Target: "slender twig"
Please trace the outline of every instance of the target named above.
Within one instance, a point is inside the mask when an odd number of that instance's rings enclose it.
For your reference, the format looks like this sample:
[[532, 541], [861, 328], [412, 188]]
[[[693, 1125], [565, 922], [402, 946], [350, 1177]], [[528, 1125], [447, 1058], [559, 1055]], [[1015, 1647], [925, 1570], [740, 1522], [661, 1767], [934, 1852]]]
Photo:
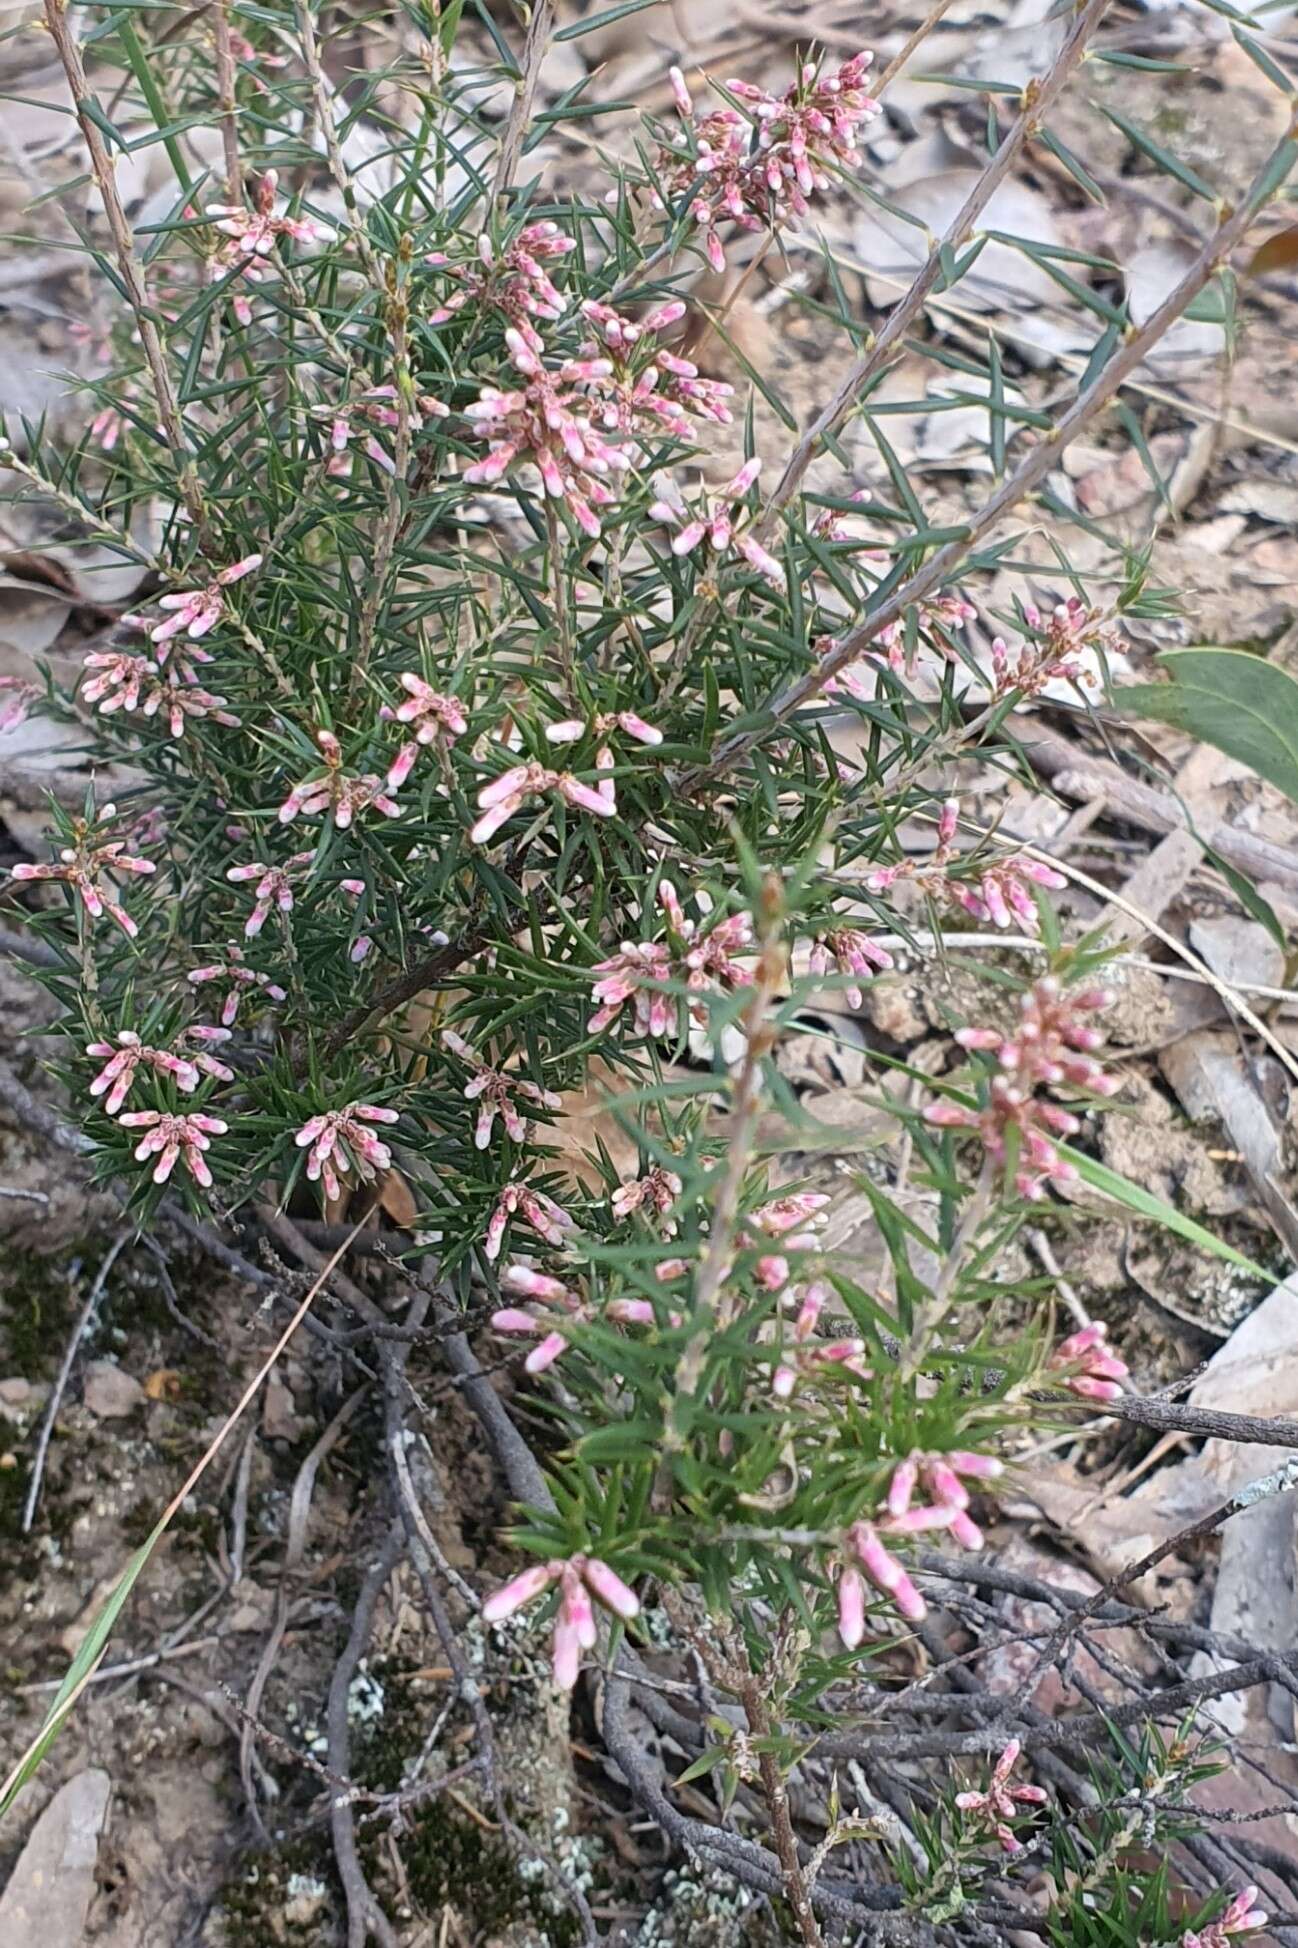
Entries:
[[1074, 22], [1048, 73], [1039, 81], [1030, 80], [1024, 89], [1020, 114], [942, 238], [932, 246], [925, 263], [866, 353], [853, 365], [793, 451], [763, 513], [760, 528], [766, 532], [796, 491], [822, 439], [833, 429], [903, 341], [954, 252], [968, 240], [978, 218], [1059, 95], [1112, 1], [1088, 0]]
[[532, 9], [524, 44], [521, 64], [508, 120], [501, 144], [492, 191], [493, 202], [503, 196], [511, 186], [521, 157], [524, 140], [531, 121], [539, 75], [555, 25], [556, 13], [555, 0], [532, 0]]
[[[1232, 1443], [1298, 1448], [1298, 1420], [1244, 1415], [1130, 1395], [1104, 1404], [1105, 1417], [1156, 1430], [1176, 1431]], [[1052, 1409], [1063, 1407], [1094, 1414], [1094, 1404], [1049, 1396]]]
[[66, 1345], [63, 1357], [39, 1432], [21, 1523], [22, 1534], [30, 1533], [39, 1499], [46, 1460], [56, 1418], [69, 1380], [79, 1347], [99, 1304], [109, 1273], [132, 1234], [128, 1228], [117, 1234], [104, 1257]]
[[1209, 281], [1248, 231], [1258, 211], [1278, 188], [1276, 164], [1288, 144], [1283, 144], [1263, 164], [1249, 189], [1204, 245], [1189, 268], [1154, 313], [1093, 378], [1018, 468], [971, 518], [960, 537], [944, 545], [882, 604], [841, 635], [816, 666], [772, 698], [761, 712], [761, 726], [722, 740], [707, 763], [686, 773], [677, 781], [681, 790], [689, 792], [729, 770], [807, 703], [816, 699], [830, 680], [862, 655], [883, 628], [902, 618], [912, 605], [944, 584], [963, 564], [971, 548], [990, 531], [1058, 465], [1062, 451], [1091, 422]]
[[368, 583], [358, 626], [357, 648], [349, 690], [353, 699], [359, 695], [373, 647], [380, 610], [387, 593], [387, 583], [400, 530], [411, 454], [413, 384], [409, 356], [409, 316], [405, 283], [410, 254], [410, 240], [403, 236], [397, 254], [393, 289], [387, 294], [386, 313], [391, 346], [396, 418], [392, 469], [385, 477], [383, 510], [375, 535]]
[[942, 20], [950, 9], [955, 0], [939, 0], [925, 18], [908, 37], [877, 78], [871, 77], [871, 86], [876, 95], [883, 96], [888, 86], [902, 70], [916, 50]]
[[[349, 1761], [349, 1710], [351, 1681], [368, 1643], [379, 1595], [406, 1547], [402, 1521], [394, 1519], [357, 1597], [347, 1642], [333, 1670], [329, 1692], [326, 1720], [330, 1769], [336, 1776], [347, 1777]], [[398, 1937], [368, 1884], [357, 1848], [354, 1817], [349, 1795], [335, 1795], [330, 1811], [333, 1848], [345, 1894], [347, 1913], [347, 1948], [363, 1948], [372, 1934], [383, 1948], [399, 1948]]]
[[200, 540], [210, 546], [206, 511], [168, 365], [166, 345], [158, 315], [149, 298], [143, 270], [117, 186], [115, 169], [101, 128], [92, 111], [97, 105], [86, 75], [80, 46], [67, 17], [67, 0], [44, 0], [45, 19], [65, 72], [112, 240], [118, 269], [135, 321], [151, 378], [160, 421], [175, 466], [179, 491]]
[[228, 200], [233, 206], [243, 203], [243, 176], [238, 137], [236, 85], [237, 67], [233, 50], [227, 0], [216, 0], [213, 15], [216, 78]]
[[381, 298], [386, 290], [383, 271], [362, 220], [350, 172], [343, 155], [333, 110], [333, 89], [324, 73], [311, 10], [312, 0], [295, 0], [294, 15], [302, 61], [311, 86], [317, 122], [324, 144], [330, 172], [345, 206], [352, 236], [370, 284]]
[[347, 1012], [325, 1038], [322, 1051], [326, 1057], [335, 1054], [371, 1026], [375, 1025], [426, 989], [439, 987], [480, 949], [484, 938], [476, 933], [437, 948], [387, 983], [376, 995]]

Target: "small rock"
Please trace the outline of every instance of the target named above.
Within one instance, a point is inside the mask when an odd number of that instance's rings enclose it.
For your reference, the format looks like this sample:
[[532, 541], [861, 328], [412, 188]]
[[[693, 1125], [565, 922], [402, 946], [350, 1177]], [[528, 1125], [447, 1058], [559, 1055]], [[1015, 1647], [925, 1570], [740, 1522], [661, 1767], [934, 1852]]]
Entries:
[[120, 1418], [130, 1414], [145, 1403], [147, 1397], [140, 1383], [111, 1360], [92, 1361], [86, 1370], [84, 1386], [84, 1402], [89, 1411], [101, 1419]]
[[323, 1882], [311, 1876], [295, 1873], [288, 1881], [286, 1890], [287, 1896], [283, 1909], [284, 1919], [291, 1925], [302, 1927], [308, 1926], [315, 1921], [325, 1904], [328, 1890]]
[[74, 1777], [56, 1793], [36, 1822], [0, 1900], [0, 1940], [9, 1948], [66, 1948], [83, 1939], [88, 1909], [95, 1891], [95, 1871], [99, 1841], [112, 1784], [107, 1772], [90, 1768]]
[[0, 1409], [21, 1414], [34, 1411], [44, 1405], [49, 1393], [48, 1387], [21, 1377], [12, 1377], [0, 1381]]

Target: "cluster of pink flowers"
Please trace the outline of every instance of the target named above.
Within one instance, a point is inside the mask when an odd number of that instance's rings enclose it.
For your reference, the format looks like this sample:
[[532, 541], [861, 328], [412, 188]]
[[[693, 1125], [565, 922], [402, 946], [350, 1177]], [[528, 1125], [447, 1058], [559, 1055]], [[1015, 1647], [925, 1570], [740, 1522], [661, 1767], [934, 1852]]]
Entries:
[[[565, 803], [603, 818], [614, 814], [617, 808], [613, 777], [603, 775], [597, 788], [590, 786], [570, 772], [557, 772], [535, 761], [514, 765], [479, 790], [477, 800], [481, 815], [470, 830], [470, 841], [484, 845], [530, 798], [556, 793]], [[613, 769], [612, 753], [605, 746], [597, 753], [596, 768], [606, 774]]]
[[[170, 612], [166, 620], [151, 626], [143, 617], [128, 615], [121, 618], [125, 623], [147, 629], [151, 641], [156, 645], [165, 645], [183, 631], [192, 641], [200, 639], [209, 633], [223, 617], [225, 603], [224, 590], [261, 566], [263, 557], [257, 552], [221, 569], [209, 583], [200, 588], [173, 592], [159, 598], [159, 607]], [[167, 651], [163, 646], [158, 649], [158, 662], [165, 662]]]
[[1230, 1948], [1229, 1938], [1264, 1927], [1269, 1916], [1256, 1906], [1260, 1890], [1251, 1884], [1233, 1896], [1223, 1914], [1214, 1922], [1199, 1930], [1186, 1930], [1182, 1937], [1181, 1948]]
[[810, 972], [821, 977], [835, 971], [852, 982], [845, 990], [845, 999], [851, 1008], [860, 1009], [863, 998], [858, 982], [872, 979], [877, 971], [890, 969], [894, 963], [891, 955], [857, 928], [833, 927], [813, 943], [809, 958]]
[[745, 1218], [740, 1233], [742, 1241], [761, 1249], [767, 1240], [779, 1239], [782, 1249], [777, 1253], [766, 1253], [757, 1261], [756, 1276], [759, 1284], [771, 1292], [782, 1291], [792, 1275], [787, 1253], [819, 1251], [821, 1243], [819, 1233], [827, 1220], [825, 1214], [831, 1199], [826, 1193], [804, 1191], [792, 1193], [761, 1206]]
[[666, 1238], [675, 1236], [678, 1228], [670, 1213], [683, 1188], [682, 1180], [676, 1173], [660, 1165], [653, 1165], [638, 1177], [622, 1184], [613, 1192], [610, 1202], [613, 1216], [620, 1222], [638, 1210], [658, 1219], [658, 1227]]
[[727, 106], [698, 117], [680, 69], [670, 71], [676, 106], [686, 125], [682, 138], [662, 141], [658, 158], [659, 173], [672, 203], [690, 193], [689, 214], [703, 232], [708, 261], [718, 273], [726, 268], [726, 254], [717, 227], [728, 219], [744, 230], [774, 229], [807, 212], [810, 195], [828, 188], [832, 173], [855, 167], [861, 161], [858, 143], [861, 126], [881, 111], [863, 87], [873, 55], [861, 52], [828, 77], [810, 63], [803, 65], [796, 81], [781, 98], [744, 81], [728, 81], [726, 90], [744, 104], [745, 113]]
[[[652, 747], [663, 743], [662, 733], [637, 713], [628, 710], [597, 714], [590, 723], [576, 717], [562, 720], [546, 727], [546, 738], [550, 743], [565, 744], [579, 741], [588, 731], [599, 737], [604, 744], [616, 732], [620, 731], [643, 745]], [[611, 756], [605, 747], [597, 760], [605, 769], [611, 764]]]
[[434, 327], [444, 324], [470, 304], [476, 313], [489, 304], [501, 312], [535, 353], [543, 351], [543, 343], [532, 320], [551, 322], [561, 319], [566, 304], [544, 267], [546, 262], [560, 259], [576, 247], [576, 239], [565, 235], [553, 221], [540, 221], [524, 227], [510, 244], [500, 252], [484, 232], [477, 239], [477, 260], [456, 265], [442, 252], [429, 253], [424, 261], [453, 281], [456, 287], [450, 296], [429, 314], [427, 323]]
[[422, 748], [440, 738], [450, 745], [468, 730], [468, 721], [464, 706], [458, 698], [437, 691], [414, 672], [402, 672], [398, 680], [407, 693], [406, 699], [392, 712], [386, 705], [380, 714], [385, 720], [395, 721], [413, 730], [413, 734], [401, 748], [387, 771], [388, 790], [397, 790], [408, 777]]
[[[267, 170], [254, 187], [253, 209], [241, 204], [207, 204], [205, 213], [216, 220], [215, 228], [228, 240], [219, 250], [215, 259], [219, 268], [254, 284], [265, 276], [265, 263], [279, 239], [286, 236], [301, 244], [322, 240], [328, 235], [326, 228], [311, 218], [289, 216], [284, 208], [276, 208], [277, 171]], [[237, 292], [232, 302], [241, 324], [249, 323], [252, 310], [245, 295]]]
[[15, 729], [26, 720], [31, 707], [42, 694], [38, 686], [13, 676], [0, 676], [0, 736]]
[[484, 1254], [491, 1263], [498, 1259], [506, 1229], [512, 1219], [520, 1219], [553, 1247], [562, 1247], [576, 1227], [571, 1215], [547, 1195], [524, 1183], [510, 1182], [502, 1191], [488, 1223], [484, 1241]]
[[377, 1173], [391, 1168], [391, 1152], [368, 1125], [391, 1125], [399, 1121], [399, 1112], [386, 1107], [357, 1102], [342, 1109], [322, 1113], [309, 1119], [295, 1134], [295, 1146], [308, 1149], [306, 1172], [309, 1181], [322, 1181], [328, 1199], [336, 1200], [341, 1196], [342, 1180], [354, 1175], [367, 1182]]
[[1110, 654], [1120, 648], [1120, 634], [1103, 612], [1089, 607], [1072, 594], [1045, 619], [1032, 604], [1023, 610], [1025, 623], [1037, 640], [1021, 645], [1013, 659], [1005, 638], [998, 636], [991, 645], [993, 693], [997, 698], [1015, 691], [1029, 698], [1038, 694], [1053, 680], [1067, 680], [1077, 683], [1094, 683], [1094, 676], [1080, 659], [1084, 650]]
[[174, 739], [182, 736], [187, 720], [209, 718], [228, 727], [238, 727], [240, 720], [226, 709], [227, 699], [202, 688], [192, 662], [212, 660], [203, 653], [193, 650], [173, 656], [167, 669], [143, 655], [119, 651], [92, 652], [84, 658], [83, 669], [96, 672], [82, 688], [83, 701], [96, 706], [103, 716], [119, 711], [129, 714], [139, 711], [147, 720], [161, 715]]
[[[399, 427], [400, 417], [396, 404], [398, 390], [394, 384], [383, 384], [368, 389], [345, 404], [315, 409], [316, 415], [329, 420], [329, 443], [332, 455], [327, 471], [334, 477], [346, 477], [350, 474], [351, 458], [348, 450], [361, 425], [390, 430]], [[421, 431], [425, 417], [448, 418], [450, 409], [430, 395], [420, 395], [416, 404], [408, 409], [408, 424], [412, 433]], [[367, 456], [389, 474], [395, 473], [395, 462], [372, 430], [365, 435], [364, 450]]]
[[489, 1625], [504, 1621], [558, 1583], [560, 1598], [554, 1629], [552, 1654], [554, 1682], [562, 1689], [572, 1689], [578, 1675], [581, 1651], [594, 1649], [598, 1636], [590, 1596], [618, 1617], [629, 1621], [639, 1614], [639, 1600], [626, 1583], [601, 1559], [578, 1553], [566, 1561], [554, 1560], [528, 1568], [486, 1599], [481, 1615]]
[[149, 1110], [125, 1113], [119, 1118], [122, 1126], [143, 1129], [145, 1133], [133, 1153], [136, 1161], [144, 1162], [156, 1154], [159, 1160], [152, 1173], [153, 1182], [160, 1185], [168, 1180], [178, 1160], [182, 1159], [191, 1177], [203, 1188], [209, 1188], [213, 1180], [204, 1153], [211, 1148], [210, 1137], [227, 1133], [228, 1125], [219, 1118], [200, 1112], [178, 1115]]
[[[636, 1032], [656, 1037], [669, 1033], [676, 1019], [676, 1002], [670, 994], [660, 991], [658, 983], [678, 981], [695, 993], [730, 992], [751, 982], [751, 969], [735, 958], [752, 946], [752, 917], [745, 913], [722, 917], [705, 931], [685, 914], [673, 884], [665, 879], [659, 882], [658, 898], [667, 919], [666, 942], [622, 943], [617, 953], [594, 966], [593, 998], [599, 1005], [588, 1024], [590, 1032], [600, 1032], [616, 1019], [626, 1002], [633, 1001]], [[703, 1003], [690, 1001], [691, 1017], [701, 1026], [707, 1019]]]
[[123, 1105], [141, 1068], [150, 1069], [161, 1075], [169, 1076], [183, 1093], [191, 1093], [199, 1086], [200, 1072], [195, 1062], [174, 1053], [145, 1045], [135, 1032], [123, 1030], [118, 1033], [114, 1041], [100, 1040], [88, 1044], [85, 1053], [104, 1062], [104, 1066], [90, 1083], [88, 1092], [93, 1099], [104, 1098], [102, 1106], [108, 1116], [113, 1117]]
[[1107, 1347], [1107, 1327], [1104, 1322], [1093, 1322], [1067, 1337], [1052, 1354], [1047, 1366], [1047, 1377], [1053, 1379], [1080, 1398], [1098, 1401], [1109, 1401], [1120, 1397], [1122, 1390], [1119, 1382], [1129, 1374], [1129, 1367]]
[[1076, 1114], [1037, 1091], [1065, 1085], [1101, 1096], [1113, 1096], [1122, 1085], [1092, 1058], [1104, 1037], [1088, 1018], [1112, 1003], [1112, 994], [1099, 986], [1066, 992], [1054, 976], [1044, 976], [1021, 997], [1019, 1024], [1009, 1037], [992, 1028], [965, 1028], [954, 1037], [965, 1050], [992, 1052], [996, 1065], [982, 1110], [948, 1102], [933, 1103], [924, 1111], [926, 1121], [938, 1127], [976, 1129], [989, 1155], [999, 1164], [1007, 1159], [1009, 1130], [1016, 1132], [1016, 1189], [1028, 1199], [1041, 1198], [1046, 1182], [1073, 1182], [1077, 1169], [1059, 1156], [1052, 1138], [1076, 1134], [1082, 1127]]
[[1040, 1805], [1047, 1801], [1047, 1793], [1035, 1785], [1009, 1784], [1010, 1775], [1021, 1751], [1020, 1741], [1012, 1739], [997, 1760], [986, 1792], [965, 1791], [956, 1795], [955, 1804], [961, 1811], [989, 1827], [1006, 1854], [1015, 1854], [1023, 1849], [1008, 1823], [1016, 1817], [1018, 1805]]
[[465, 1099], [479, 1104], [475, 1130], [475, 1146], [482, 1151], [489, 1146], [496, 1117], [500, 1116], [508, 1136], [514, 1143], [523, 1143], [527, 1138], [528, 1122], [518, 1108], [516, 1099], [557, 1112], [563, 1105], [559, 1096], [514, 1073], [500, 1070], [487, 1063], [455, 1030], [443, 1029], [441, 1037], [443, 1044], [474, 1073], [463, 1092]]
[[[295, 897], [292, 881], [310, 866], [315, 856], [314, 850], [293, 854], [282, 866], [256, 861], [227, 869], [227, 881], [240, 884], [254, 881], [254, 905], [244, 928], [244, 939], [257, 938], [273, 908], [286, 915], [294, 909]], [[192, 972], [191, 981], [197, 978]]]
[[675, 529], [670, 551], [679, 558], [690, 554], [706, 539], [715, 556], [722, 559], [732, 550], [777, 590], [784, 591], [788, 585], [783, 567], [759, 542], [753, 529], [753, 512], [744, 503], [761, 470], [760, 458], [749, 458], [718, 495], [700, 494], [694, 506], [688, 504], [669, 474], [655, 474], [653, 484], [658, 498], [650, 505], [650, 517]]
[[641, 320], [631, 320], [608, 304], [588, 299], [580, 308], [598, 336], [581, 347], [582, 357], [606, 355], [613, 370], [602, 387], [598, 416], [605, 428], [633, 436], [646, 432], [653, 424], [682, 440], [694, 439], [693, 417], [724, 425], [732, 423], [733, 415], [727, 402], [735, 390], [730, 384], [701, 377], [697, 365], [651, 341], [685, 315], [686, 304], [677, 299], [657, 307]]
[[789, 1400], [801, 1381], [832, 1370], [848, 1371], [863, 1379], [872, 1377], [864, 1362], [865, 1341], [857, 1336], [827, 1342], [813, 1338], [824, 1305], [830, 1294], [830, 1288], [821, 1281], [813, 1281], [803, 1296], [794, 1323], [791, 1340], [782, 1344], [780, 1360], [772, 1376], [772, 1391], [778, 1400]]
[[982, 869], [976, 878], [952, 878], [947, 869], [957, 856], [953, 846], [959, 821], [959, 801], [950, 798], [944, 802], [938, 821], [938, 846], [922, 866], [908, 860], [872, 871], [866, 878], [867, 889], [884, 893], [900, 880], [911, 879], [929, 895], [950, 900], [981, 923], [1008, 930], [1017, 920], [1024, 932], [1034, 936], [1040, 931], [1040, 912], [1030, 889], [1032, 885], [1058, 890], [1068, 883], [1056, 869], [1026, 856], [1015, 856]]
[[61, 850], [58, 861], [45, 864], [18, 863], [11, 870], [11, 877], [18, 882], [58, 881], [68, 885], [76, 892], [91, 919], [96, 920], [106, 914], [133, 940], [139, 927], [104, 880], [106, 874], [152, 875], [157, 869], [152, 861], [126, 853], [124, 840], [108, 840], [105, 831], [116, 817], [116, 806], [110, 803], [101, 808], [94, 820], [78, 819], [73, 823], [74, 845]]
[[222, 1029], [229, 1029], [234, 1025], [242, 998], [251, 990], [256, 990], [273, 1002], [282, 1002], [287, 998], [285, 990], [279, 986], [265, 973], [247, 966], [242, 948], [232, 944], [226, 950], [226, 959], [191, 970], [185, 978], [195, 986], [219, 981], [226, 986], [220, 1017]]
[[[968, 1514], [969, 1497], [961, 1479], [992, 1480], [1004, 1471], [996, 1457], [956, 1450], [945, 1455], [912, 1455], [895, 1467], [882, 1516], [854, 1523], [845, 1537], [843, 1566], [838, 1577], [837, 1592], [840, 1636], [848, 1649], [855, 1649], [863, 1639], [866, 1580], [890, 1598], [904, 1619], [918, 1622], [927, 1614], [925, 1602], [901, 1563], [889, 1552], [883, 1537], [946, 1530], [962, 1548], [980, 1548], [983, 1536]], [[913, 1499], [919, 1487], [930, 1499], [918, 1503]]]
[[[827, 679], [822, 688], [825, 696], [847, 695], [865, 703], [873, 701], [877, 688], [879, 656], [898, 674], [909, 673], [906, 644], [908, 639], [907, 616], [902, 616], [878, 631], [861, 658]], [[922, 600], [915, 606], [917, 613], [916, 645], [922, 639], [935, 644], [948, 658], [953, 654], [941, 632], [960, 629], [977, 615], [975, 607], [958, 594], [946, 593], [934, 598]], [[822, 659], [837, 646], [835, 637], [818, 637], [812, 649]]]
[[401, 808], [388, 793], [384, 779], [375, 774], [350, 774], [344, 770], [342, 749], [338, 739], [331, 731], [320, 727], [314, 734], [325, 761], [325, 770], [312, 774], [292, 787], [278, 811], [279, 822], [287, 824], [300, 815], [315, 817], [331, 815], [338, 831], [347, 830], [358, 813], [373, 808], [390, 817], [398, 816]]
[[599, 400], [584, 388], [612, 376], [612, 361], [600, 358], [568, 360], [552, 371], [542, 363], [542, 356], [514, 326], [504, 333], [511, 360], [525, 383], [509, 392], [488, 385], [466, 409], [474, 436], [488, 443], [487, 456], [466, 469], [462, 477], [467, 484], [494, 484], [517, 462], [536, 466], [548, 497], [564, 502], [587, 535], [596, 539], [602, 530], [595, 508], [610, 506], [615, 498], [608, 478], [633, 464], [626, 450], [609, 442], [593, 423]]

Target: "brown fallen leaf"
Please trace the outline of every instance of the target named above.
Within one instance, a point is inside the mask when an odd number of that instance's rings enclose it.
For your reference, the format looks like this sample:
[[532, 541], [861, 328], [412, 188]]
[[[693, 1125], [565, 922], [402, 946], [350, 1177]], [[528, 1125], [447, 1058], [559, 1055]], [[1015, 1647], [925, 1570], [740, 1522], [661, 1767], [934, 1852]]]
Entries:
[[399, 1170], [392, 1168], [384, 1173], [378, 1202], [380, 1207], [389, 1219], [399, 1228], [412, 1229], [418, 1220], [419, 1207], [408, 1182]]
[[1275, 233], [1266, 239], [1256, 250], [1247, 267], [1248, 274], [1258, 275], [1273, 271], [1289, 269], [1298, 263], [1298, 224]]
[[146, 1378], [143, 1384], [146, 1397], [154, 1401], [165, 1400], [174, 1400], [180, 1397], [183, 1389], [183, 1380], [179, 1370], [164, 1368], [151, 1372]]

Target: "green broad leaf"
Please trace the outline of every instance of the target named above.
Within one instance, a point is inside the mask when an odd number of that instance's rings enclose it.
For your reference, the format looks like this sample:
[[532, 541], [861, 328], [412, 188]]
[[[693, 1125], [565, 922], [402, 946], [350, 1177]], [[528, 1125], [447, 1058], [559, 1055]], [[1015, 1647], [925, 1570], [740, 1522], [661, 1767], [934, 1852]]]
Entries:
[[1102, 1163], [1064, 1144], [1056, 1144], [1060, 1155], [1075, 1166], [1082, 1180], [1140, 1216], [1158, 1224], [1195, 1246], [1270, 1284], [1271, 1277], [1261, 1266], [1220, 1239], [1196, 1222]]
[[1246, 764], [1298, 804], [1298, 683], [1282, 668], [1244, 650], [1205, 647], [1169, 652], [1160, 660], [1172, 679], [1168, 684], [1127, 686], [1111, 693], [1114, 706], [1124, 717], [1158, 721], [1181, 729]]

